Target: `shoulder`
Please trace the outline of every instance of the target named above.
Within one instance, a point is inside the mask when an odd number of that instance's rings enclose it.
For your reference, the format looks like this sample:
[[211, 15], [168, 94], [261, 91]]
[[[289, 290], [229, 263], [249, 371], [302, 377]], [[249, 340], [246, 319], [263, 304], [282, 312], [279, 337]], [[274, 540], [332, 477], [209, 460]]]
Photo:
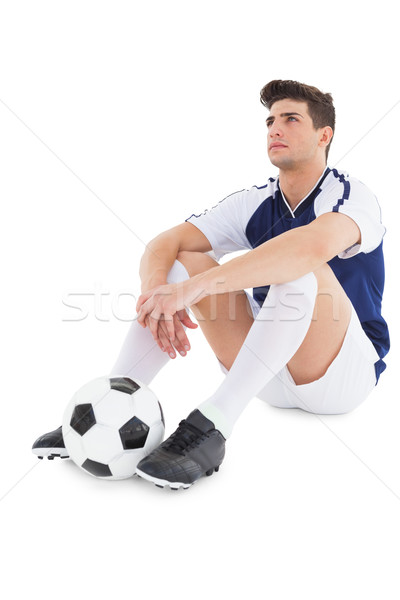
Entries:
[[232, 193], [225, 197], [216, 204], [206, 209], [200, 214], [193, 214], [186, 220], [196, 224], [201, 221], [208, 222], [217, 222], [221, 225], [231, 222], [238, 222], [245, 225], [251, 216], [266, 199], [273, 197], [277, 186], [277, 178], [270, 178], [266, 184], [259, 186], [255, 185]]
[[335, 204], [336, 210], [346, 203], [360, 203], [365, 204], [371, 207], [379, 207], [378, 201], [375, 195], [368, 186], [358, 179], [350, 175], [345, 171], [340, 170], [333, 168], [329, 173], [321, 187], [321, 191], [320, 198], [316, 198], [319, 202], [327, 200]]
[[321, 187], [321, 192], [316, 198], [314, 205], [314, 212], [316, 217], [327, 212], [340, 212], [354, 217], [361, 214], [368, 215], [368, 218], [378, 222], [382, 221], [381, 210], [377, 199], [373, 192], [362, 182], [356, 178], [351, 176], [346, 172], [335, 169], [331, 169], [324, 181]]
[[[317, 198], [314, 206], [314, 210], [316, 217], [328, 212], [348, 214], [356, 223], [361, 231], [363, 240], [362, 251], [366, 252], [365, 248], [376, 247], [381, 240], [385, 232], [385, 229], [382, 223], [382, 215], [380, 206], [377, 198], [368, 186], [355, 177], [351, 177], [347, 172], [332, 169], [327, 178], [326, 186], [323, 191]], [[374, 242], [368, 245], [370, 239]]]
[[254, 185], [250, 187], [234, 193], [228, 196], [221, 201], [222, 202], [232, 197], [239, 198], [239, 197], [244, 200], [251, 198], [264, 198], [274, 195], [275, 192], [278, 186], [278, 178], [272, 178], [271, 176], [265, 184], [261, 185]]
[[273, 206], [274, 201], [277, 197], [277, 192], [279, 188], [278, 183], [278, 178], [274, 178], [270, 177], [266, 184], [259, 186], [255, 185], [246, 191], [246, 195], [244, 199], [244, 209], [247, 221], [257, 212], [260, 207]]
[[278, 183], [278, 177], [274, 178], [270, 177], [265, 185], [254, 185], [248, 189], [244, 191], [246, 192], [245, 199], [247, 204], [253, 208], [257, 208], [260, 204], [266, 201], [271, 200], [276, 196], [276, 193], [279, 188]]
[[350, 175], [345, 171], [332, 168], [330, 171], [323, 187], [327, 191], [335, 190], [342, 191], [346, 190], [348, 193], [363, 194], [375, 198], [375, 196], [371, 190], [362, 182], [358, 179]]
[[219, 201], [217, 205], [213, 206], [211, 210], [220, 212], [240, 210], [246, 213], [246, 214], [254, 212], [264, 201], [273, 198], [278, 187], [277, 178], [270, 178], [265, 185], [254, 185], [231, 194]]

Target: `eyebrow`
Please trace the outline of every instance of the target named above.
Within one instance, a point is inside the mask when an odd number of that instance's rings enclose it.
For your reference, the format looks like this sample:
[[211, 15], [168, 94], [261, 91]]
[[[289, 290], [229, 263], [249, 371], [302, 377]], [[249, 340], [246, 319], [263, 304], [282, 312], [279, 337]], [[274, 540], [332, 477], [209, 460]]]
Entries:
[[[302, 118], [305, 118], [300, 113], [292, 112], [287, 112], [285, 113], [281, 113], [280, 116], [281, 117], [298, 116]], [[269, 116], [266, 120], [266, 122], [270, 121], [275, 119], [275, 116]]]

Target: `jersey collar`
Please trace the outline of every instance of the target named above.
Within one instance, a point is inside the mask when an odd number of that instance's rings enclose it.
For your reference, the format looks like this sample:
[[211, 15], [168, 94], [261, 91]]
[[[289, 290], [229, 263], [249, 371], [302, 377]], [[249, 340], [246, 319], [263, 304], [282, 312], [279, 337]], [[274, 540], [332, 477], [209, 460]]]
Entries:
[[277, 182], [278, 184], [278, 192], [282, 205], [283, 213], [286, 218], [296, 218], [300, 216], [315, 200], [321, 191], [321, 186], [323, 182], [327, 176], [332, 170], [327, 166], [320, 179], [314, 187], [305, 198], [299, 202], [294, 211], [290, 207], [280, 187], [279, 178]]

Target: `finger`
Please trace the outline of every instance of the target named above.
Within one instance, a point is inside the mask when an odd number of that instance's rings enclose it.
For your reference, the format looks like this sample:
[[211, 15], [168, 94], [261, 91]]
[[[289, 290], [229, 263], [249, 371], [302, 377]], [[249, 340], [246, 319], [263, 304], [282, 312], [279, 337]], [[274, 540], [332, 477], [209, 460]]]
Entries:
[[152, 336], [157, 343], [159, 339], [158, 334], [158, 330], [159, 316], [156, 311], [157, 310], [153, 310], [153, 311], [149, 316], [149, 326]]
[[176, 358], [176, 354], [174, 349], [167, 335], [166, 330], [164, 330], [164, 325], [162, 321], [159, 322], [159, 327], [158, 334], [160, 342], [161, 342], [163, 351], [167, 353], [170, 357], [171, 358]]
[[143, 310], [140, 310], [137, 315], [137, 320], [138, 324], [144, 328], [146, 327], [146, 323], [148, 326], [147, 320], [146, 320], [148, 316]]
[[137, 320], [140, 325], [145, 328], [146, 326], [146, 319], [149, 314], [153, 309], [151, 301], [147, 301], [141, 305], [141, 307], [138, 312]]
[[138, 323], [144, 328], [146, 328], [146, 326], [150, 327], [149, 314], [152, 311], [149, 311], [146, 307], [142, 307], [142, 308], [138, 314], [137, 319]]
[[[165, 321], [160, 319], [159, 324], [158, 334], [161, 345], [159, 344], [162, 349], [167, 352], [170, 358], [176, 358], [175, 348], [182, 356], [186, 356], [187, 352], [190, 348], [190, 344], [185, 335], [184, 330], [179, 320], [176, 315], [174, 315], [175, 339], [172, 341], [169, 339]], [[180, 336], [177, 335], [177, 330], [181, 331], [180, 332]]]
[[[154, 340], [160, 348], [162, 350], [164, 350], [163, 340], [160, 340], [158, 333], [156, 338]], [[147, 315], [145, 322], [145, 327], [146, 325], [149, 329], [151, 334], [150, 319], [149, 315]]]
[[182, 324], [180, 320], [176, 317], [175, 325], [175, 329], [176, 341], [175, 346], [182, 355], [186, 355], [186, 352], [190, 350], [190, 345], [189, 340], [186, 334]]
[[146, 293], [141, 295], [140, 296], [136, 304], [136, 312], [139, 313], [142, 306], [149, 298], [151, 295], [150, 291]]
[[175, 330], [173, 318], [173, 315], [165, 314], [164, 314], [164, 322], [167, 332], [168, 338], [169, 338], [171, 342], [173, 342], [175, 338]]
[[194, 329], [198, 327], [198, 324], [194, 323], [185, 309], [177, 312], [177, 314], [180, 320], [183, 324], [185, 326], [191, 329]]

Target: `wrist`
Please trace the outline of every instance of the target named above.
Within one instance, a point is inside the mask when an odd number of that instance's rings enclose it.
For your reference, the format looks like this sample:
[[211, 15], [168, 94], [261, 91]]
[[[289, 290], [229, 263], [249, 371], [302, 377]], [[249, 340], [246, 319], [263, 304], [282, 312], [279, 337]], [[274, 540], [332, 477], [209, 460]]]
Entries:
[[157, 276], [159, 277], [153, 277], [142, 281], [141, 284], [141, 293], [143, 294], [152, 289], [159, 286], [167, 284], [167, 281], [166, 277], [161, 277]]
[[204, 272], [193, 277], [191, 281], [196, 282], [196, 287], [198, 288], [199, 294], [201, 293], [202, 297], [219, 294], [225, 292], [224, 279], [220, 274], [220, 266], [216, 266]]

